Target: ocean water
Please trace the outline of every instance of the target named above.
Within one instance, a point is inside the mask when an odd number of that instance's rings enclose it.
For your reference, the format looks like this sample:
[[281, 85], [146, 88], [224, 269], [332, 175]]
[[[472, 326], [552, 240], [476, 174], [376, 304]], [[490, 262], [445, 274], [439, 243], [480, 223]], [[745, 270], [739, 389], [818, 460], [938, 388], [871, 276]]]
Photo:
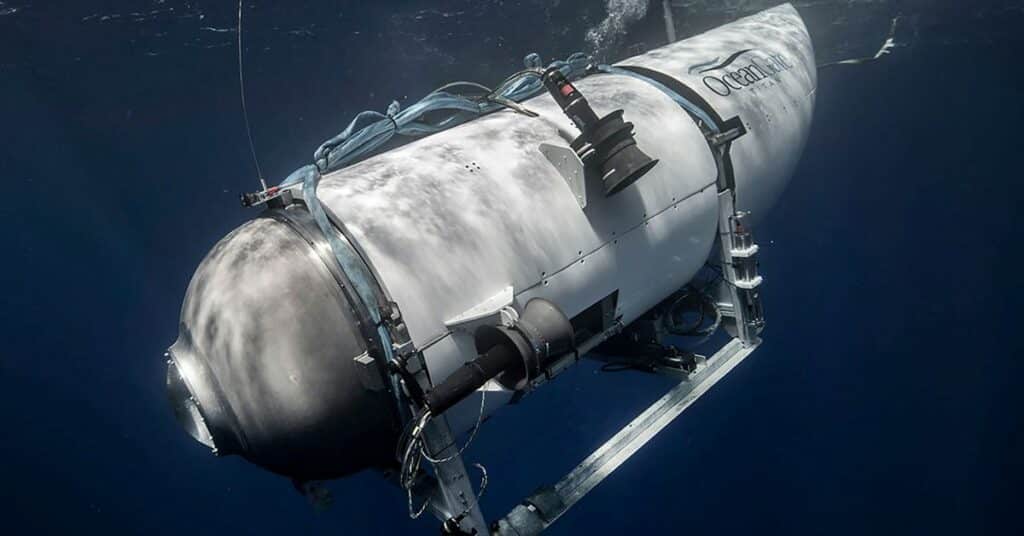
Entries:
[[[691, 534], [1019, 534], [1024, 418], [1019, 247], [1024, 109], [1020, 2], [800, 2], [823, 61], [873, 53], [897, 13], [905, 18], [896, 50], [882, 62], [821, 72], [814, 124], [801, 164], [778, 205], [758, 228], [768, 323], [764, 346], [552, 528], [552, 534], [686, 533]], [[236, 196], [256, 184], [239, 110], [233, 3], [154, 0], [64, 3], [0, 2], [0, 170], [9, 194], [0, 211], [9, 225], [2, 269], [0, 399], [1, 510], [6, 533], [249, 534], [303, 533], [382, 534], [437, 531], [432, 520], [409, 521], [403, 494], [369, 472], [331, 484], [334, 506], [317, 512], [283, 480], [234, 458], [216, 459], [181, 431], [165, 402], [163, 351], [176, 336], [179, 305], [192, 271], [216, 240], [255, 213], [239, 208]], [[255, 144], [267, 177], [284, 177], [361, 109], [382, 110], [393, 97], [408, 103], [447, 80], [468, 79], [492, 84], [518, 68], [523, 54], [536, 50], [549, 60], [582, 49], [612, 60], [665, 42], [660, 2], [514, 1], [246, 3], [246, 75]], [[672, 384], [667, 379], [635, 373], [606, 374], [586, 362], [486, 424], [465, 457], [486, 464], [491, 482], [481, 504], [491, 520], [541, 484], [551, 483]], [[691, 1], [676, 8], [681, 38], [773, 3]]]

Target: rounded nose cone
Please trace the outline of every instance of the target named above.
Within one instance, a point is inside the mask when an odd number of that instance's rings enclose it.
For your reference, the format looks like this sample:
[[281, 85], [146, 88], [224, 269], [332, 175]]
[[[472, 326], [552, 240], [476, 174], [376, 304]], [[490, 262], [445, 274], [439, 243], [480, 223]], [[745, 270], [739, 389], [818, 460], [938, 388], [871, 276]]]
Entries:
[[195, 439], [223, 454], [238, 454], [276, 473], [303, 479], [335, 478], [391, 461], [396, 434], [395, 411], [391, 394], [366, 383], [355, 359], [368, 353], [367, 339], [362, 335], [358, 314], [325, 262], [324, 257], [288, 223], [270, 218], [260, 218], [244, 224], [217, 244], [195, 272], [182, 307], [179, 338], [169, 351], [168, 394], [178, 420]]

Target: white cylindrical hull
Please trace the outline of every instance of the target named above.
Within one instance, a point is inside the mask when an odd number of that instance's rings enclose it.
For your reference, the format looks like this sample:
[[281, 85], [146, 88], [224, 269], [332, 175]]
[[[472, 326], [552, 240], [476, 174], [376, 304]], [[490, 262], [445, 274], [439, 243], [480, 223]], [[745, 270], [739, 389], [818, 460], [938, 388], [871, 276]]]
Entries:
[[[224, 454], [238, 454], [270, 470], [299, 479], [335, 478], [372, 466], [389, 466], [403, 423], [400, 399], [384, 362], [391, 344], [376, 325], [376, 305], [359, 292], [369, 285], [361, 263], [345, 264], [332, 244], [359, 249], [386, 294], [398, 307], [404, 327], [395, 327], [423, 356], [435, 386], [477, 354], [469, 322], [492, 321], [502, 304], [521, 309], [531, 298], [546, 298], [571, 318], [599, 304], [598, 323], [614, 318], [627, 325], [691, 280], [707, 259], [716, 239], [721, 201], [735, 192], [739, 208], [762, 215], [780, 194], [796, 164], [807, 135], [814, 104], [815, 66], [809, 38], [796, 10], [786, 5], [617, 64], [647, 80], [616, 71], [586, 77], [574, 83], [601, 117], [620, 108], [634, 126], [638, 148], [659, 162], [653, 169], [612, 196], [605, 196], [601, 177], [585, 172], [568, 145], [580, 133], [548, 94], [523, 103], [537, 118], [506, 109], [373, 157], [322, 178], [317, 195], [345, 230], [349, 245], [299, 203], [280, 203], [219, 241], [196, 270], [183, 303], [178, 339], [168, 352], [168, 393], [178, 419], [196, 439]], [[444, 413], [457, 433], [476, 423], [480, 393]], [[487, 385], [488, 413], [512, 399], [513, 392], [492, 382]], [[689, 113], [673, 98], [686, 97]]]
[[[534, 119], [507, 109], [388, 152], [323, 177], [318, 196], [347, 227], [399, 307], [414, 344], [423, 349], [432, 380], [437, 383], [475, 354], [470, 333], [451, 332], [445, 322], [512, 286], [517, 308], [533, 297], [549, 298], [571, 317], [618, 290], [616, 315], [628, 324], [690, 280], [706, 261], [716, 235], [718, 215], [716, 180], [719, 172], [706, 139], [693, 119], [666, 94], [646, 82], [624, 75], [600, 74], [576, 82], [600, 116], [620, 108], [634, 125], [639, 148], [661, 162], [639, 181], [609, 199], [600, 194], [599, 178], [589, 178], [587, 207], [582, 209], [566, 180], [540, 150], [542, 144], [565, 146], [580, 133], [546, 94], [522, 103], [540, 116]], [[624, 61], [618, 65], [646, 67], [671, 76], [701, 95], [723, 119], [739, 116], [749, 133], [733, 143], [731, 150], [739, 208], [761, 213], [775, 201], [793, 170], [805, 140], [813, 107], [815, 70], [810, 41], [799, 15], [787, 5]], [[767, 60], [780, 61], [777, 71], [743, 87], [733, 79], [728, 96], [708, 78]], [[721, 70], [690, 75], [692, 65], [729, 56], [742, 49], [750, 49]], [[488, 398], [497, 406], [512, 394], [497, 392]], [[473, 422], [477, 401], [462, 404], [474, 415], [464, 421]]]

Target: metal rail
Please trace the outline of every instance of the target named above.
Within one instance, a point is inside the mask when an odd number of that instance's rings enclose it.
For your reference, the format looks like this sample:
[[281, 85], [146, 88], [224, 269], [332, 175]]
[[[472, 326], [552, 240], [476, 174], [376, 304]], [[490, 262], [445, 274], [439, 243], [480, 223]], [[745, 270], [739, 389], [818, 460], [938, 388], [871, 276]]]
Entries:
[[732, 339], [709, 359], [703, 367], [651, 405], [552, 487], [544, 488], [528, 498], [495, 524], [494, 533], [503, 536], [530, 536], [538, 534], [552, 524], [570, 508], [640, 449], [756, 349], [760, 341], [747, 345], [738, 339]]

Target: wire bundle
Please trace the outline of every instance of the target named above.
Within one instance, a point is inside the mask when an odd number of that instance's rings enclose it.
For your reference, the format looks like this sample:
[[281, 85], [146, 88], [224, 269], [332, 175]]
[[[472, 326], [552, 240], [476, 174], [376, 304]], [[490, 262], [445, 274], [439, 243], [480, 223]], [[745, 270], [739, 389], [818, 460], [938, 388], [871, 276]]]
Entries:
[[[331, 172], [356, 162], [370, 155], [396, 135], [419, 137], [435, 133], [456, 126], [474, 118], [508, 107], [516, 108], [514, 104], [545, 92], [540, 76], [543, 72], [538, 54], [529, 54], [524, 61], [526, 68], [508, 78], [494, 90], [473, 82], [454, 82], [438, 88], [403, 111], [397, 101], [391, 102], [385, 113], [366, 111], [359, 113], [342, 132], [321, 144], [314, 153], [313, 164], [320, 175]], [[578, 78], [586, 73], [589, 58], [581, 53], [575, 53], [566, 60], [553, 62], [548, 68], [559, 68], [569, 79]], [[279, 186], [286, 187], [301, 183], [311, 175], [310, 165], [291, 173]], [[470, 88], [474, 94], [457, 92], [461, 88]]]
[[[430, 455], [424, 443], [422, 435], [433, 417], [429, 409], [425, 408], [419, 412], [415, 418], [410, 421], [397, 444], [396, 457], [402, 462], [399, 477], [399, 485], [406, 490], [408, 498], [409, 514], [413, 520], [423, 514], [430, 501], [429, 497], [418, 509], [414, 509], [412, 495], [412, 490], [420, 473], [423, 458], [435, 465], [452, 461], [461, 456], [473, 441], [483, 421], [486, 399], [486, 390], [480, 390], [481, 398], [478, 416], [476, 423], [465, 443], [456, 452], [445, 457], [437, 458]], [[484, 466], [478, 463], [473, 463], [482, 473], [480, 488], [476, 500], [480, 498], [486, 489], [488, 480], [487, 472]], [[469, 506], [460, 516], [468, 512]]]

